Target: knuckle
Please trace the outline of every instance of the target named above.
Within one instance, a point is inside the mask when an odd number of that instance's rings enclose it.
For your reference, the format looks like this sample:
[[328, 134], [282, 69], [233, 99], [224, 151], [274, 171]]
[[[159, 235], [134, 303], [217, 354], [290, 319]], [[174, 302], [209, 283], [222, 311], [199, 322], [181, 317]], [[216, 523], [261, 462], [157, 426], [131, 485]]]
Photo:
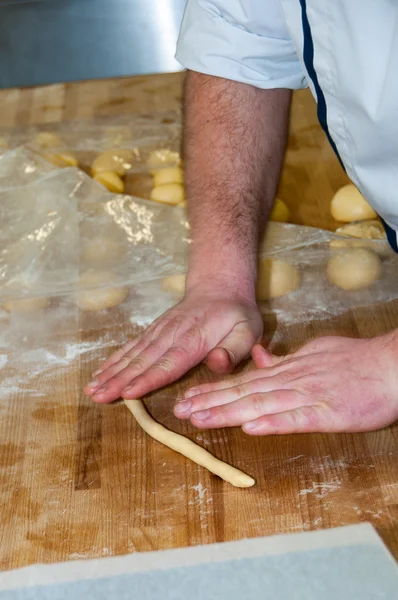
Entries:
[[290, 414], [290, 418], [292, 422], [296, 429], [300, 429], [304, 427], [312, 429], [318, 429], [320, 424], [320, 419], [318, 411], [312, 406], [305, 406], [297, 409]]
[[250, 400], [251, 406], [255, 414], [261, 414], [263, 407], [263, 395], [260, 393], [253, 393], [250, 398]]
[[129, 372], [134, 372], [143, 370], [145, 367], [145, 361], [144, 357], [138, 356], [128, 362], [130, 363], [126, 366]]
[[242, 383], [238, 383], [234, 388], [234, 397], [237, 398], [241, 398], [247, 395], [247, 391], [246, 386]]

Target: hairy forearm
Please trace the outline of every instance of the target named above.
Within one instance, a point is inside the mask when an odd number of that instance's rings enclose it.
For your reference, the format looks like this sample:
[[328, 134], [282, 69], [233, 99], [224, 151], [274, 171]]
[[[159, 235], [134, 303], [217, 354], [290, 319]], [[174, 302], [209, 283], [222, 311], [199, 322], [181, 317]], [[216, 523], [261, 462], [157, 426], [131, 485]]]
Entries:
[[188, 71], [185, 92], [184, 165], [192, 239], [187, 285], [188, 289], [211, 277], [247, 296], [254, 296], [257, 250], [277, 188], [286, 142], [291, 92], [287, 90], [262, 90], [232, 81]]

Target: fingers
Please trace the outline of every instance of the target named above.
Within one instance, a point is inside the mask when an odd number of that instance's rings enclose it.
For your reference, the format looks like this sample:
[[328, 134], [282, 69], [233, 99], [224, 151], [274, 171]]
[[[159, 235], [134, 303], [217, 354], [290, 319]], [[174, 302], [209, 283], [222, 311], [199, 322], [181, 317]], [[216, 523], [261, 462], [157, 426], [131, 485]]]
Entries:
[[93, 378], [97, 376], [105, 370], [111, 366], [116, 363], [126, 354], [133, 348], [138, 344], [142, 336], [138, 336], [127, 343], [121, 348], [116, 351], [107, 359], [101, 364], [97, 371], [92, 374]]
[[194, 413], [211, 408], [232, 403], [242, 398], [258, 393], [263, 392], [263, 393], [275, 390], [282, 389], [283, 385], [277, 377], [269, 378], [260, 377], [255, 379], [245, 380], [239, 384], [205, 393], [201, 393], [186, 400], [179, 401], [175, 404], [174, 411], [175, 415], [180, 418], [187, 419]]
[[246, 323], [238, 323], [233, 329], [222, 341], [217, 347], [209, 353], [206, 362], [209, 368], [214, 372], [220, 374], [225, 374], [230, 372], [243, 360], [249, 356], [256, 339], [252, 331], [248, 329]]
[[300, 407], [275, 414], [264, 415], [252, 421], [245, 423], [242, 428], [244, 432], [250, 435], [275, 435], [299, 433], [308, 433], [334, 431], [334, 429], [328, 420], [325, 420], [322, 407], [318, 405], [304, 406]]
[[204, 358], [190, 354], [182, 347], [172, 347], [144, 372], [140, 375], [134, 378], [133, 382], [121, 391], [122, 398], [131, 399], [138, 398], [154, 390], [167, 385], [179, 378]]
[[296, 377], [296, 370], [299, 374], [300, 363], [298, 359], [280, 359], [276, 357], [279, 361], [275, 366], [264, 369], [258, 369], [249, 371], [226, 380], [204, 384], [188, 389], [183, 396], [183, 400], [187, 400], [195, 396], [214, 392], [243, 385], [248, 382], [257, 379], [271, 378], [281, 374], [281, 382], [286, 380], [293, 381]]
[[120, 397], [122, 390], [132, 382], [139, 375], [144, 372], [162, 356], [167, 347], [165, 339], [163, 342], [153, 342], [147, 345], [143, 350], [133, 357], [124, 356], [120, 361], [97, 376], [97, 384], [95, 388], [90, 388], [93, 401], [101, 403], [106, 403]]
[[269, 393], [257, 392], [250, 394], [230, 403], [217, 406], [197, 412], [192, 413], [190, 419], [193, 425], [200, 428], [214, 428], [236, 426], [255, 420], [262, 416], [292, 410], [302, 406], [305, 400], [301, 394], [295, 390], [284, 390], [276, 389]]
[[256, 368], [261, 369], [268, 368], [273, 366], [277, 364], [283, 360], [283, 357], [278, 357], [273, 355], [262, 346], [260, 344], [256, 344], [252, 350], [252, 358], [255, 364]]

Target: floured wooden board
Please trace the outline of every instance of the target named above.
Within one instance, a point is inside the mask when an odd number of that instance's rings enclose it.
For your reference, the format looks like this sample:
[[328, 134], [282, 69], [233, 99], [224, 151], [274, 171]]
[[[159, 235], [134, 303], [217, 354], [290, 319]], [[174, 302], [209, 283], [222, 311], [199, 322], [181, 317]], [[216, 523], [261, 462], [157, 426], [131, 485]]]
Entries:
[[262, 597], [277, 600], [347, 600], [355, 598], [362, 600], [396, 600], [398, 596], [398, 567], [373, 529], [366, 524], [325, 531], [263, 538], [165, 552], [133, 555], [111, 559], [80, 561], [44, 566], [34, 566], [0, 575], [0, 600], [75, 600], [121, 598], [139, 598], [143, 600], [157, 600], [161, 598], [180, 600], [207, 600], [212, 597], [221, 600], [254, 600]]
[[[164, 425], [192, 439], [218, 457], [253, 475], [258, 484], [250, 490], [235, 490], [201, 468], [145, 437], [121, 404], [95, 406], [80, 392], [101, 360], [137, 330], [123, 310], [118, 308], [109, 313], [85, 314], [76, 311], [62, 329], [54, 331], [53, 345], [44, 350], [32, 319], [21, 324], [18, 352], [3, 348], [0, 355], [0, 570], [12, 569], [35, 563], [50, 563], [220, 542], [261, 536], [329, 528], [370, 520], [392, 553], [398, 558], [398, 430], [396, 426], [378, 432], [350, 435], [302, 435], [273, 438], [249, 438], [238, 429], [199, 431], [173, 417], [172, 406], [177, 396], [190, 386], [213, 379], [206, 367], [197, 368], [179, 382], [151, 395], [146, 401], [153, 417]], [[1, 125], [19, 125], [175, 108], [181, 103], [181, 74], [80, 83], [0, 92]], [[278, 194], [288, 203], [295, 223], [335, 230], [336, 225], [329, 215], [329, 203], [335, 190], [348, 181], [317, 122], [315, 104], [308, 90], [295, 93], [288, 153]], [[266, 317], [264, 341], [277, 353], [292, 352], [310, 338], [334, 334], [367, 337], [382, 334], [398, 326], [398, 305], [392, 302], [383, 306], [351, 310], [337, 317], [282, 325], [274, 314]], [[30, 353], [29, 368], [21, 370], [21, 353]], [[50, 368], [43, 368], [43, 357]]]

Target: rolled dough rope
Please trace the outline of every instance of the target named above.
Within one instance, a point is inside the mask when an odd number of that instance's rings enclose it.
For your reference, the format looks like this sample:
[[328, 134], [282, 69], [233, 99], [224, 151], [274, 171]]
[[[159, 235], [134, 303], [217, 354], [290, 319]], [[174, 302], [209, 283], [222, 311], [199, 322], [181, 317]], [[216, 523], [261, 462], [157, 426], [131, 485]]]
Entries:
[[147, 411], [142, 401], [138, 400], [123, 400], [127, 407], [133, 415], [140, 426], [149, 436], [207, 469], [229, 483], [236, 487], [244, 488], [253, 486], [256, 482], [252, 477], [218, 459], [207, 451], [188, 439], [167, 429], [152, 418]]

